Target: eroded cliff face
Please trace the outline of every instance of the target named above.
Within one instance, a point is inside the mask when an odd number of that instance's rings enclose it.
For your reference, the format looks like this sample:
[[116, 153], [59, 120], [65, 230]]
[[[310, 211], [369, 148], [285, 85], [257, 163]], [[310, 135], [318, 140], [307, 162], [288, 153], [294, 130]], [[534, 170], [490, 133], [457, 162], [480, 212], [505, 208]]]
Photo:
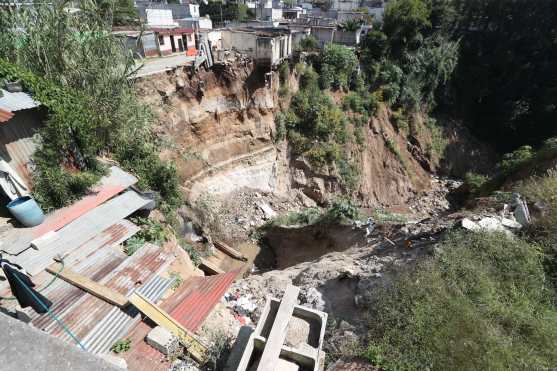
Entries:
[[[180, 69], [144, 78], [136, 83], [138, 95], [151, 106], [158, 119], [158, 133], [163, 139], [162, 156], [174, 160], [182, 176], [184, 191], [191, 202], [204, 194], [225, 195], [246, 187], [266, 192], [295, 196], [322, 204], [348, 190], [344, 188], [335, 169], [316, 170], [305, 159], [292, 157], [286, 142], [275, 143], [275, 114], [286, 109], [287, 102], [278, 97], [279, 80], [276, 72], [266, 80], [265, 70], [255, 68], [253, 63], [243, 61], [228, 65], [216, 65], [209, 71], [202, 70], [195, 74]], [[349, 162], [356, 164], [360, 174], [359, 184], [354, 192], [349, 192], [364, 206], [401, 206], [410, 198], [430, 187], [430, 170], [435, 169], [435, 159], [425, 154], [428, 136], [411, 136], [412, 140], [392, 124], [391, 112], [382, 105], [374, 117], [364, 128], [364, 144], [350, 148]], [[290, 78], [290, 93], [298, 90], [294, 72]]]

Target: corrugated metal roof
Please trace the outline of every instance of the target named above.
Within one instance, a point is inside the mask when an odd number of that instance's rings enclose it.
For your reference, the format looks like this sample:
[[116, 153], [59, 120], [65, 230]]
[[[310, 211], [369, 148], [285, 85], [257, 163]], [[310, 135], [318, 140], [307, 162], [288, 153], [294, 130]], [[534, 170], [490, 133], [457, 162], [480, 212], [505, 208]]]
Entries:
[[28, 188], [31, 183], [31, 174], [33, 166], [31, 160], [37, 145], [37, 132], [41, 125], [41, 118], [35, 111], [24, 111], [14, 115], [9, 122], [0, 125], [0, 155], [10, 166], [27, 184]]
[[34, 108], [40, 106], [40, 103], [34, 100], [28, 93], [22, 92], [11, 93], [4, 89], [0, 89], [1, 92], [0, 97], [0, 108], [7, 110], [12, 112], [21, 110]]
[[[129, 294], [141, 283], [148, 282], [155, 275], [166, 269], [174, 257], [157, 246], [147, 244], [132, 256], [122, 261], [120, 265], [107, 274], [101, 279], [96, 281], [124, 295]], [[72, 331], [80, 339], [84, 339], [105, 317], [109, 316], [114, 307], [106, 302], [94, 296], [85, 293], [76, 300], [75, 296], [51, 299], [48, 295], [46, 296], [54, 302], [54, 312]], [[68, 342], [72, 341], [59, 325], [45, 314], [32, 321], [35, 326], [59, 338]]]
[[[143, 197], [133, 190], [130, 190], [91, 210], [56, 232], [55, 236], [47, 241], [38, 245], [39, 251], [32, 249], [28, 249], [21, 254], [13, 258], [12, 261], [21, 265], [32, 275], [37, 274], [51, 264], [53, 257], [70, 253], [97, 236], [100, 233], [147, 204], [151, 201]], [[112, 239], [111, 234], [105, 238]]]
[[14, 115], [12, 112], [0, 108], [0, 123], [4, 123], [11, 119]]
[[192, 332], [196, 331], [219, 301], [238, 274], [240, 270], [235, 270], [222, 274], [205, 277], [193, 277], [179, 287], [175, 293], [163, 303], [162, 307], [169, 312], [171, 316], [186, 328]]
[[[88, 352], [96, 354], [109, 353], [111, 347], [117, 340], [122, 338], [132, 327], [135, 324], [141, 320], [141, 316], [138, 310], [131, 305], [128, 309], [124, 310], [114, 307], [104, 319], [99, 322], [91, 332], [82, 340]], [[153, 302], [157, 302], [164, 293], [170, 288], [174, 281], [173, 278], [166, 279], [157, 275], [153, 277], [144, 285], [136, 290]]]
[[[210, 313], [240, 271], [235, 270], [230, 272], [218, 275], [205, 277], [193, 277], [183, 283], [170, 298], [166, 299], [161, 306], [166, 311], [175, 319], [191, 331], [195, 331]], [[124, 354], [129, 370], [167, 371], [170, 364], [163, 354], [146, 343], [144, 339], [147, 334], [153, 327], [143, 321], [136, 324], [125, 337], [131, 340], [131, 351]]]
[[80, 200], [67, 207], [57, 210], [47, 216], [45, 221], [40, 225], [33, 228], [17, 229], [13, 229], [10, 234], [5, 237], [0, 245], [0, 249], [8, 254], [16, 255], [29, 248], [31, 241], [51, 231], [57, 231], [78, 218], [110, 199], [137, 182], [137, 178], [115, 166], [110, 168], [110, 174], [102, 178], [99, 184], [92, 188], [91, 192]]

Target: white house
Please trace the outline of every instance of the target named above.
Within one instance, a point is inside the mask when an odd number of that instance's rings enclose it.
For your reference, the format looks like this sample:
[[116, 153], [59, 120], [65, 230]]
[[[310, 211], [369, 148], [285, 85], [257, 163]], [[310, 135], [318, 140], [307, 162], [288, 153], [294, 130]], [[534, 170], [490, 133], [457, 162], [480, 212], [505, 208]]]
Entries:
[[147, 23], [148, 27], [162, 27], [160, 28], [166, 27], [170, 28], [179, 26], [174, 20], [171, 9], [153, 9], [149, 8], [145, 10]]
[[290, 57], [292, 53], [292, 37], [290, 31], [285, 29], [269, 28], [262, 29], [250, 28], [237, 28], [222, 30], [222, 47], [226, 50], [233, 50], [246, 55], [251, 58], [258, 64], [270, 65], [273, 66], [278, 64], [285, 59]]

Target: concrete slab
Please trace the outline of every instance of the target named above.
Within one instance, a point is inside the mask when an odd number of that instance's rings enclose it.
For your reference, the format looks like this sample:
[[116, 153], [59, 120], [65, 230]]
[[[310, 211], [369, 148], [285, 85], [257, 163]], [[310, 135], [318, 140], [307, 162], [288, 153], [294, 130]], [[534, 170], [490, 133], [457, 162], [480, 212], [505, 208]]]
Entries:
[[89, 353], [82, 351], [76, 347], [65, 343], [22, 322], [0, 313], [0, 350], [0, 368], [4, 370], [33, 371], [58, 371], [62, 370], [83, 371], [122, 371], [122, 369], [114, 366], [102, 359]]

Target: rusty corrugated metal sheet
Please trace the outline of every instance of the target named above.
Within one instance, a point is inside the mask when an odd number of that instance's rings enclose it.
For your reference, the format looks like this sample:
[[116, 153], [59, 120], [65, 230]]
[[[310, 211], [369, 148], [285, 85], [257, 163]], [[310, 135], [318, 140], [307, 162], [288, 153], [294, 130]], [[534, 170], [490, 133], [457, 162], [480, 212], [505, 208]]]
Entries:
[[[141, 320], [141, 316], [138, 310], [134, 306], [130, 306], [125, 310], [115, 307], [112, 308], [108, 315], [95, 326], [82, 341], [88, 352], [96, 354], [109, 353], [111, 345], [124, 336], [135, 324]], [[137, 289], [137, 291], [153, 302], [157, 302], [164, 293], [170, 288], [174, 281], [173, 278], [164, 278], [157, 275], [149, 280], [146, 284]]]
[[26, 182], [28, 187], [31, 185], [31, 176], [32, 168], [31, 159], [36, 149], [37, 131], [40, 127], [41, 123], [41, 119], [36, 110], [26, 110], [17, 113], [6, 123], [0, 125], [0, 155], [21, 178]]
[[4, 123], [11, 119], [14, 115], [11, 111], [5, 110], [0, 108], [0, 123]]
[[[238, 275], [239, 269], [230, 272], [214, 276], [190, 278], [179, 287], [172, 296], [165, 300], [161, 306], [167, 312], [190, 331], [195, 331], [203, 322]], [[125, 337], [131, 339], [131, 351], [123, 355], [130, 371], [140, 371], [144, 370], [157, 371], [167, 371], [170, 364], [160, 352], [146, 343], [144, 339], [147, 334], [152, 328], [149, 324], [140, 321]]]
[[145, 370], [154, 371], [165, 371], [169, 370], [171, 363], [163, 354], [145, 342], [145, 337], [152, 328], [150, 325], [143, 321], [141, 321], [135, 325], [129, 333], [124, 337], [131, 340], [131, 350], [121, 355], [127, 361], [128, 370], [133, 371], [141, 371]]
[[[97, 282], [125, 295], [134, 290], [137, 285], [147, 282], [152, 277], [168, 267], [174, 257], [157, 246], [147, 244], [132, 256], [126, 259], [115, 269]], [[101, 321], [109, 314], [113, 306], [89, 294], [85, 294], [77, 300], [73, 297], [69, 301], [66, 297], [60, 301], [63, 308], [58, 308], [54, 312], [72, 331], [79, 339], [83, 339]], [[72, 341], [59, 325], [53, 321], [47, 316], [43, 315], [38, 319], [33, 321], [34, 325], [55, 336], [67, 342]]]

